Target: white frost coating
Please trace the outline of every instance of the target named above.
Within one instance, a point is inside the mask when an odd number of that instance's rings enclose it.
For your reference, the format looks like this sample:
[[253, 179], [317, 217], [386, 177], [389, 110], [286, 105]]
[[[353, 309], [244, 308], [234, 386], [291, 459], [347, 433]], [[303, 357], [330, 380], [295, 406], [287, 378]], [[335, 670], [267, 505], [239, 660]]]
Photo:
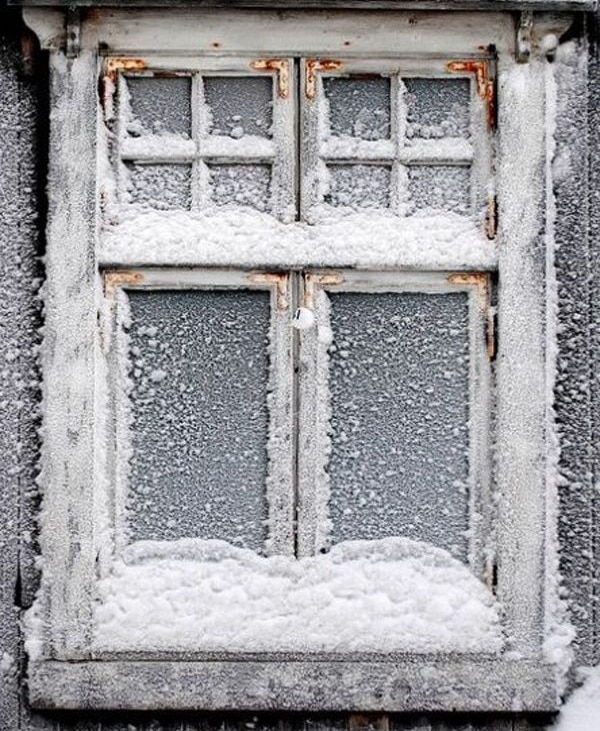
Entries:
[[104, 227], [99, 256], [102, 263], [128, 265], [141, 264], [238, 265], [251, 266], [280, 265], [288, 267], [303, 265], [326, 266], [418, 266], [436, 268], [494, 268], [496, 263], [494, 243], [487, 240], [470, 219], [453, 213], [423, 217], [415, 216], [407, 220], [382, 211], [334, 216], [329, 208], [326, 219], [318, 225], [283, 224], [266, 214], [249, 210], [225, 210], [209, 215], [179, 211], [133, 213], [122, 216], [120, 225]]
[[547, 727], [547, 731], [597, 731], [600, 717], [600, 665], [586, 670], [584, 684], [573, 693], [563, 707], [557, 720], [553, 725]]
[[298, 560], [284, 556], [261, 558], [250, 550], [238, 549], [222, 541], [179, 540], [170, 546], [152, 542], [135, 543], [126, 551], [125, 560], [116, 563], [113, 576], [99, 582], [100, 603], [95, 610], [95, 650], [300, 651], [360, 651], [387, 652], [395, 650], [422, 652], [447, 651], [498, 653], [502, 647], [499, 619], [492, 597], [468, 569], [442, 550], [406, 539], [392, 538], [379, 541], [356, 541], [339, 544], [328, 554]]
[[558, 244], [555, 238], [556, 204], [553, 185], [553, 164], [556, 147], [555, 137], [557, 113], [557, 90], [554, 65], [548, 63], [545, 70], [546, 74], [546, 230], [545, 234], [546, 254], [546, 422], [547, 440], [546, 473], [546, 595], [545, 600], [547, 609], [544, 648], [545, 659], [556, 666], [559, 694], [565, 691], [567, 675], [573, 660], [572, 641], [575, 636], [575, 631], [568, 618], [567, 606], [560, 598], [561, 578], [559, 572], [558, 520], [559, 516], [558, 487], [562, 479], [559, 471], [560, 453], [560, 442], [557, 430], [554, 402], [557, 363], [559, 354], [557, 336], [558, 307], [559, 297], [555, 265], [555, 250]]
[[218, 135], [212, 135], [203, 138], [201, 141], [201, 149], [202, 155], [215, 158], [221, 157], [242, 160], [271, 159], [275, 157], [276, 153], [276, 148], [273, 140], [255, 135], [245, 135], [239, 138], [230, 137]]
[[121, 156], [125, 159], [134, 159], [138, 160], [151, 159], [168, 159], [184, 157], [191, 158], [196, 155], [196, 143], [188, 138], [172, 133], [166, 133], [158, 135], [154, 134], [137, 137], [125, 137], [121, 139], [120, 146]]

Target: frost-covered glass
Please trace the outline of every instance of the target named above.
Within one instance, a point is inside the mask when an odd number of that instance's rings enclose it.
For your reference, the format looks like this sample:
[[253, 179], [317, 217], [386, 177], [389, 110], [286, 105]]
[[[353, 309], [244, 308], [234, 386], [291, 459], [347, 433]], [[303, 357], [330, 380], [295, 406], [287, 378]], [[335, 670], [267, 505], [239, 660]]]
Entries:
[[191, 166], [184, 164], [126, 164], [126, 176], [125, 185], [128, 202], [142, 208], [160, 210], [190, 209], [191, 203]]
[[333, 336], [329, 377], [332, 412], [332, 450], [329, 464], [330, 490], [329, 508], [333, 542], [399, 536], [429, 542], [465, 560], [467, 553], [468, 503], [469, 333], [467, 293], [430, 294], [420, 293], [334, 293], [330, 295]]
[[353, 209], [376, 208], [389, 208], [390, 204], [391, 167], [383, 165], [332, 165], [328, 165], [328, 191], [324, 199], [326, 203], [336, 207], [345, 207]]
[[140, 136], [148, 134], [162, 134], [169, 133], [182, 135], [188, 138], [191, 134], [191, 79], [187, 77], [159, 78], [145, 77], [129, 77], [126, 82], [129, 93], [129, 101], [131, 112], [131, 118], [127, 123], [127, 132], [132, 136]]
[[255, 135], [270, 138], [273, 114], [272, 108], [273, 98], [273, 81], [270, 76], [222, 77], [205, 76], [203, 80], [205, 101], [210, 111], [210, 134], [240, 138], [246, 135]]
[[214, 164], [208, 166], [210, 178], [211, 192], [211, 201], [218, 206], [233, 206], [250, 207], [260, 211], [267, 211], [270, 206], [271, 180], [271, 166], [266, 164]]
[[407, 125], [406, 134], [409, 145], [412, 138], [433, 139], [452, 137], [468, 138], [470, 134], [470, 81], [464, 78], [450, 79], [405, 78], [403, 81], [406, 88], [404, 96], [407, 113]]
[[129, 330], [132, 436], [127, 518], [131, 540], [150, 539], [165, 540], [189, 537], [226, 540], [236, 545], [261, 551], [266, 535], [267, 414], [266, 409], [268, 366], [267, 344], [270, 322], [270, 294], [262, 291], [130, 291], [131, 326]]
[[332, 136], [348, 136], [368, 140], [388, 139], [390, 135], [391, 106], [390, 101], [390, 79], [378, 76], [373, 77], [323, 78], [323, 85], [328, 104], [329, 128]]
[[409, 194], [410, 198], [409, 211], [413, 213], [418, 211], [437, 212], [452, 212], [465, 215], [469, 213], [471, 208], [470, 197], [471, 171], [469, 166], [432, 165], [412, 166], [408, 168]]

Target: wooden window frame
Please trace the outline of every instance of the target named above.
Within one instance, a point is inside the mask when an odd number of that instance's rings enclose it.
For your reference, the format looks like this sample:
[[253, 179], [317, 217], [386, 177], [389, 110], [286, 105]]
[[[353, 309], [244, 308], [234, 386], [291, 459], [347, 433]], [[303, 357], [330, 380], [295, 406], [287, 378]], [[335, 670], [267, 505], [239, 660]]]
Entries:
[[[358, 16], [353, 11], [285, 13], [267, 11], [171, 10], [167, 29], [161, 10], [99, 10], [81, 27], [81, 46], [74, 58], [66, 58], [64, 13], [56, 9], [28, 9], [24, 16], [50, 53], [51, 113], [44, 346], [42, 351], [44, 431], [41, 480], [44, 490], [41, 548], [45, 568], [38, 599], [28, 618], [30, 703], [37, 708], [57, 708], [354, 711], [552, 711], [558, 704], [556, 668], [545, 659], [543, 645], [550, 629], [556, 587], [544, 568], [553, 562], [555, 521], [548, 507], [555, 489], [548, 467], [552, 459], [547, 394], [549, 378], [546, 334], [554, 316], [545, 282], [553, 270], [543, 253], [544, 189], [547, 159], [544, 138], [530, 142], [529, 128], [547, 128], [543, 105], [529, 103], [529, 98], [545, 97], [545, 60], [532, 54], [526, 76], [516, 67], [513, 18], [507, 13], [440, 13], [376, 12]], [[350, 47], [355, 57], [390, 56], [424, 59], [436, 53], [450, 59], [478, 58], [480, 48], [494, 44], [498, 57], [498, 156], [502, 164], [496, 175], [499, 219], [496, 268], [500, 285], [498, 309], [499, 347], [496, 369], [496, 443], [495, 468], [498, 503], [497, 595], [503, 606], [505, 631], [511, 638], [510, 650], [495, 659], [466, 655], [390, 655], [346, 660], [290, 658], [283, 660], [98, 660], [91, 651], [91, 625], [97, 560], [92, 506], [97, 495], [95, 414], [101, 349], [97, 326], [101, 290], [100, 265], [128, 266], [131, 261], [111, 261], [100, 253], [97, 159], [99, 44], [135, 57], [147, 52], [181, 54], [185, 63], [194, 54], [267, 56], [340, 56]], [[520, 192], [524, 184], [533, 192], [524, 200]], [[542, 13], [537, 22], [552, 24]], [[349, 265], [340, 255], [339, 267]], [[520, 84], [505, 83], [517, 76]]]

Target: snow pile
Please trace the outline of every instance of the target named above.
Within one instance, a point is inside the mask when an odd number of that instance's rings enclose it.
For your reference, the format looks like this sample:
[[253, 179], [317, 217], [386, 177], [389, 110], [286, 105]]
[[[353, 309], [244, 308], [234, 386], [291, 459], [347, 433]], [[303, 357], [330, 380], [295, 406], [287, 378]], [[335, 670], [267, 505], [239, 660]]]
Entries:
[[600, 666], [597, 666], [588, 671], [585, 683], [571, 695], [568, 701], [562, 710], [555, 724], [548, 728], [548, 731], [597, 731], [600, 721]]
[[95, 650], [175, 650], [267, 652], [271, 651], [312, 652], [335, 651], [498, 652], [503, 648], [499, 620], [493, 597], [465, 566], [440, 549], [404, 538], [390, 538], [376, 541], [351, 541], [336, 545], [328, 554], [297, 560], [288, 556], [262, 557], [219, 540], [182, 539], [171, 543], [143, 541], [126, 548], [123, 559], [115, 563], [113, 575], [99, 582], [99, 600], [95, 614], [96, 629]]
[[452, 213], [402, 219], [387, 212], [352, 213], [348, 215], [330, 216], [323, 222], [313, 226], [301, 224], [283, 224], [268, 214], [246, 209], [229, 208], [210, 214], [181, 211], [149, 211], [122, 215], [120, 224], [104, 228], [99, 255], [101, 263], [118, 263], [122, 265], [148, 264], [273, 266], [278, 265], [290, 267], [310, 264], [314, 266], [422, 266], [435, 268], [454, 267], [458, 261], [466, 268], [494, 268], [496, 261], [495, 245], [487, 240], [468, 217]]

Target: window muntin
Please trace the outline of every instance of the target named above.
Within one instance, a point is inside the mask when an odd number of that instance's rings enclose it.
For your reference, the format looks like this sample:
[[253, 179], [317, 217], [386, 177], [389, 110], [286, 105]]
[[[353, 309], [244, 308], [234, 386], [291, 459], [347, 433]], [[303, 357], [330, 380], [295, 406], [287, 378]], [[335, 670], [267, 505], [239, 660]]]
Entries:
[[[377, 208], [399, 216], [459, 214], [470, 217], [480, 226], [485, 222], [492, 183], [492, 154], [487, 125], [488, 111], [471, 73], [451, 71], [448, 63], [349, 59], [338, 61], [308, 59], [303, 62], [305, 78], [311, 78], [311, 93], [302, 96], [303, 138], [303, 215], [313, 223], [337, 213], [349, 213]], [[371, 106], [365, 100], [373, 98]]]
[[[113, 119], [115, 105], [112, 100], [105, 102], [107, 124], [116, 132], [116, 143], [113, 147], [117, 173], [118, 203], [139, 211], [174, 210], [207, 212], [224, 207], [245, 207], [269, 213], [282, 220], [292, 220], [295, 214], [294, 195], [293, 108], [281, 94], [278, 74], [267, 69], [258, 74], [252, 68], [252, 59], [214, 59], [197, 70], [180, 71], [167, 59], [156, 59], [152, 69], [127, 70], [127, 63], [116, 64], [116, 119]], [[154, 193], [141, 194], [147, 187], [154, 188]], [[166, 189], [165, 200], [161, 200], [160, 189]], [[281, 59], [288, 69], [289, 60]]]

